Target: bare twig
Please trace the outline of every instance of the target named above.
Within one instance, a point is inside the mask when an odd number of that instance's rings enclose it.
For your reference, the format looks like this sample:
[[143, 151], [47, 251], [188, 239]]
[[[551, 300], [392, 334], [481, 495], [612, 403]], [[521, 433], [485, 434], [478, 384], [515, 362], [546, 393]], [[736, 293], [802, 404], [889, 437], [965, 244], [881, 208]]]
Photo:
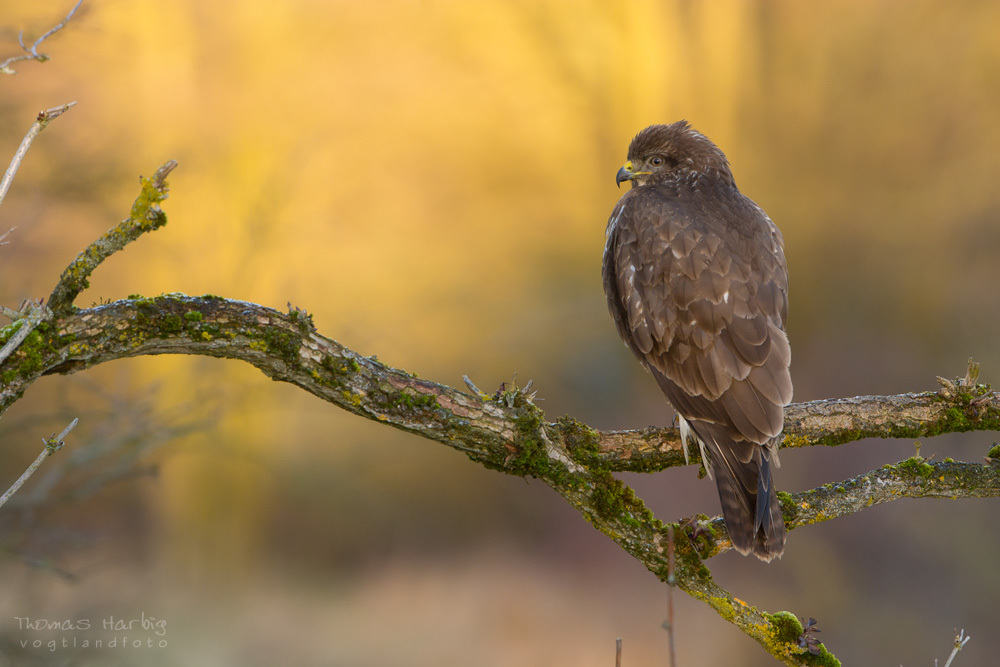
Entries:
[[21, 47], [26, 53], [22, 55], [13, 56], [0, 63], [0, 74], [5, 74], [12, 75], [18, 72], [9, 66], [15, 62], [26, 60], [34, 60], [38, 62], [45, 62], [50, 59], [47, 54], [38, 52], [38, 47], [49, 37], [63, 28], [73, 17], [77, 10], [82, 4], [83, 0], [79, 0], [62, 20], [36, 40], [30, 47], [25, 44], [23, 38], [23, 30], [19, 32], [18, 40]]
[[35, 122], [31, 127], [19, 146], [13, 158], [0, 183], [0, 205], [5, 197], [21, 163], [35, 137], [54, 119], [63, 114], [77, 102], [73, 101], [63, 105], [39, 112]]
[[964, 635], [964, 628], [955, 636], [954, 643], [954, 647], [952, 652], [945, 663], [944, 667], [950, 667], [954, 658], [957, 654], [971, 638], [971, 637]]
[[676, 584], [676, 578], [674, 572], [675, 563], [674, 546], [674, 527], [671, 523], [667, 528], [668, 569], [667, 584], [668, 617], [667, 626], [669, 641], [669, 663], [670, 667], [676, 667], [674, 620], [673, 589]]
[[475, 396], [482, 397], [487, 395], [479, 389], [473, 382], [468, 375], [463, 375], [463, 380], [467, 387], [472, 391]]
[[65, 438], [68, 434], [78, 423], [78, 418], [74, 418], [72, 422], [58, 435], [54, 435], [47, 439], [43, 438], [45, 447], [36, 459], [26, 470], [21, 476], [0, 498], [0, 507], [2, 507], [20, 488], [40, 466], [45, 459], [56, 451], [62, 448]]
[[27, 337], [51, 312], [43, 303], [39, 302], [27, 307], [27, 315], [22, 318], [18, 318], [21, 324], [17, 331], [9, 338], [0, 351], [0, 363], [2, 363]]
[[622, 639], [617, 637], [616, 642], [616, 661], [615, 663], [616, 667], [621, 667], [622, 663]]

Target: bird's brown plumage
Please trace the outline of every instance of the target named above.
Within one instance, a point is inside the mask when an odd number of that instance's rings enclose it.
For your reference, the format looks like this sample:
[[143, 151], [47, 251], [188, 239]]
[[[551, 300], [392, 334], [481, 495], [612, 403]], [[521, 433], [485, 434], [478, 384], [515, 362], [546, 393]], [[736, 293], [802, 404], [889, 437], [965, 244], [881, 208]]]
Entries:
[[784, 330], [787, 311], [787, 273], [781, 233], [759, 206], [738, 191], [725, 156], [711, 141], [682, 122], [645, 128], [633, 140], [617, 181], [632, 180], [632, 189], [621, 198], [609, 219], [603, 267], [604, 289], [620, 336], [644, 366], [649, 370], [681, 418], [682, 432], [690, 429], [709, 460], [708, 468], [717, 483], [724, 516], [735, 549], [768, 561], [783, 553], [785, 530], [770, 471], [778, 466], [777, 447], [783, 424], [783, 407], [791, 401], [790, 350]]

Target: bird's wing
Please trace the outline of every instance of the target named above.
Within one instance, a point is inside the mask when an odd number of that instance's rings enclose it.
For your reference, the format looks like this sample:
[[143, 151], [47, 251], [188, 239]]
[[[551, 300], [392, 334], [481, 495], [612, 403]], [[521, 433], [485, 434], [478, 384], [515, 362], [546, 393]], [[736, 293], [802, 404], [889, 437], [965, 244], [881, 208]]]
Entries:
[[[787, 277], [780, 233], [758, 206], [738, 193], [690, 193], [680, 197], [674, 192], [651, 187], [628, 192], [612, 213], [604, 259], [604, 282], [610, 308], [622, 338], [639, 359], [651, 370], [674, 407], [689, 420], [696, 419], [732, 427], [750, 443], [765, 443], [782, 431], [783, 407], [791, 401], [790, 350], [783, 328], [787, 310]], [[734, 452], [740, 461], [753, 455], [749, 449]]]

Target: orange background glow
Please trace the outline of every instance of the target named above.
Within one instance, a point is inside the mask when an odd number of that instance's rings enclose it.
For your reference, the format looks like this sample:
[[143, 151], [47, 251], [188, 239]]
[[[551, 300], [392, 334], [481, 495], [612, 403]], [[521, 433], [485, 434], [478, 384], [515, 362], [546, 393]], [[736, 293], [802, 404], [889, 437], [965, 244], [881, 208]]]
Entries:
[[[763, 207], [784, 232], [791, 282], [789, 326], [796, 400], [935, 390], [935, 376], [960, 376], [970, 355], [982, 363], [985, 382], [1000, 377], [1000, 187], [1000, 4], [987, 2], [597, 1], [86, 0], [76, 19], [42, 46], [52, 61], [16, 63], [17, 75], [0, 77], [0, 161], [13, 154], [39, 109], [79, 101], [38, 137], [0, 211], [0, 232], [17, 227], [0, 251], [0, 304], [46, 296], [73, 256], [128, 213], [141, 176], [174, 158], [166, 225], [100, 266], [78, 306], [140, 294], [215, 294], [285, 309], [289, 303], [312, 312], [318, 331], [365, 355], [460, 389], [466, 373], [484, 390], [531, 379], [550, 421], [566, 413], [601, 429], [669, 425], [673, 413], [616, 337], [599, 282], [606, 219], [620, 194], [613, 182], [631, 137], [646, 125], [685, 118], [727, 152], [740, 189]], [[452, 450], [354, 417], [233, 361], [160, 357], [113, 362], [74, 376], [43, 378], [0, 421], [4, 489], [38, 453], [38, 439], [81, 419], [68, 443], [1, 513], [0, 664], [204, 665], [610, 665], [620, 636], [626, 665], [666, 664], [665, 587], [541, 484], [487, 471]], [[956, 626], [973, 636], [959, 662], [979, 666], [1000, 652], [997, 499], [977, 501], [903, 501], [790, 533], [785, 558], [768, 566], [730, 553], [708, 563], [720, 584], [760, 608], [815, 618], [843, 664], [926, 664], [948, 655]], [[117, 652], [22, 649], [19, 641], [36, 637], [9, 619], [136, 617], [141, 613], [168, 621], [169, 648]], [[913, 455], [913, 441], [869, 441], [784, 452], [777, 487], [793, 492], [842, 480]], [[775, 665], [760, 648], [698, 601], [676, 595], [679, 664]], [[623, 477], [663, 520], [719, 511], [715, 487], [690, 468]], [[18, 52], [17, 30], [33, 40], [66, 13], [72, 1], [0, 1], [0, 59]], [[921, 454], [980, 462], [994, 436], [984, 433], [924, 441]]]

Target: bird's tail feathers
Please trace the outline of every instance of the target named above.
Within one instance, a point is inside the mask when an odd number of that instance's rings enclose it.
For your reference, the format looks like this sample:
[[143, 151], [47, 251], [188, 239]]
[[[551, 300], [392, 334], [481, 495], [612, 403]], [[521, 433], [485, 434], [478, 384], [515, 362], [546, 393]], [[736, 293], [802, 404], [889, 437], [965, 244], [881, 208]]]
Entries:
[[782, 555], [785, 541], [785, 526], [771, 475], [774, 453], [772, 448], [743, 440], [734, 440], [721, 425], [691, 420], [691, 427], [702, 441], [709, 454], [709, 467], [714, 473], [724, 517], [734, 548], [745, 555], [752, 553], [762, 560], [769, 561]]

